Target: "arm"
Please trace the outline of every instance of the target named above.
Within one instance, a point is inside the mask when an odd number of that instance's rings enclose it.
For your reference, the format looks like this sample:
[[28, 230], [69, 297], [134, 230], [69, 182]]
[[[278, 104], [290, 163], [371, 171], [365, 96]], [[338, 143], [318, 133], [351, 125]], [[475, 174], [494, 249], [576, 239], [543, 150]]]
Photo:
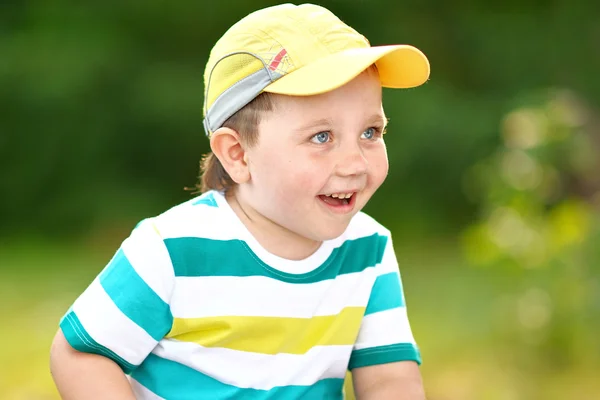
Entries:
[[352, 372], [354, 389], [358, 400], [373, 399], [424, 400], [425, 396], [421, 377], [418, 366], [421, 362], [420, 352], [415, 342], [409, 323], [399, 270], [391, 239], [389, 234], [381, 260], [375, 267], [376, 276], [350, 360], [349, 368]]
[[85, 399], [92, 400], [101, 399], [128, 400], [135, 400], [135, 396], [125, 375], [119, 366], [110, 359], [99, 355], [79, 352], [71, 347], [59, 329], [52, 344], [50, 359], [50, 369], [61, 398], [65, 400]]
[[91, 399], [95, 397], [107, 399], [134, 399], [138, 382], [132, 387], [126, 375], [135, 371], [144, 361], [171, 328], [173, 319], [169, 305], [174, 283], [174, 271], [166, 246], [150, 219], [139, 224], [118, 250], [105, 268], [78, 298], [60, 321], [60, 329], [54, 340], [51, 351], [51, 370], [58, 390], [65, 399]]
[[420, 372], [418, 366], [415, 362], [407, 361], [390, 363], [357, 368], [352, 372], [354, 388], [357, 400], [369, 400], [373, 399], [380, 400], [425, 400], [425, 394]]

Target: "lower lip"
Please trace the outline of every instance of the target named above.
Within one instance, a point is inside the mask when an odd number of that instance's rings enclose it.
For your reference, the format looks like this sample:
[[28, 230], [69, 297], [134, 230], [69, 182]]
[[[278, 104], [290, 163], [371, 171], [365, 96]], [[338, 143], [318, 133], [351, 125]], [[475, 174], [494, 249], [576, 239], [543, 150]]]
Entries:
[[355, 203], [355, 199], [357, 195], [355, 192], [348, 200], [348, 204], [333, 205], [325, 202], [322, 198], [322, 196], [317, 196], [320, 203], [326, 207], [330, 211], [337, 214], [345, 214], [349, 213], [353, 210]]

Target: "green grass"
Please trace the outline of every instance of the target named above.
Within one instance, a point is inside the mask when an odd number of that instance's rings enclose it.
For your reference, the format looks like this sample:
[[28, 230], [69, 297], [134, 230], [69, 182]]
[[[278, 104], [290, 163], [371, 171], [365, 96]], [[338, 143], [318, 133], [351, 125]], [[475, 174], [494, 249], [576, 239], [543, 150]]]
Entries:
[[58, 321], [77, 295], [87, 284], [97, 268], [101, 265], [102, 255], [91, 252], [84, 252], [74, 247], [44, 243], [27, 244], [14, 242], [9, 244], [0, 251], [0, 299], [3, 327], [0, 331], [0, 398], [8, 400], [25, 399], [29, 400], [58, 398], [49, 373], [48, 360], [49, 350], [52, 338], [57, 329]]
[[[596, 376], [599, 369], [598, 356], [587, 357], [581, 353], [562, 368], [548, 365], [538, 339], [542, 332], [528, 332], [519, 327], [515, 305], [527, 281], [511, 272], [474, 269], [466, 266], [452, 243], [397, 247], [411, 324], [423, 356], [422, 372], [430, 400], [553, 400], [595, 398], [600, 389]], [[116, 248], [118, 241], [110, 241], [99, 247], [97, 243], [71, 244], [12, 242], [0, 250], [0, 297], [2, 324], [0, 331], [0, 398], [7, 400], [50, 400], [59, 399], [49, 374], [48, 357], [50, 344], [60, 318], [77, 296], [100, 270]]]

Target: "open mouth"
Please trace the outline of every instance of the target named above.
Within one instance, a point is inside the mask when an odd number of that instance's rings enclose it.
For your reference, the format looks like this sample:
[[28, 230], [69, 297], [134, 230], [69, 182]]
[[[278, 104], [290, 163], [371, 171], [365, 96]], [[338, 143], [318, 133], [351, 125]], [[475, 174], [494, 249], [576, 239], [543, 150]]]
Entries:
[[335, 193], [327, 195], [319, 195], [318, 197], [325, 203], [331, 206], [335, 207], [346, 206], [352, 204], [355, 196], [354, 192], [350, 193]]

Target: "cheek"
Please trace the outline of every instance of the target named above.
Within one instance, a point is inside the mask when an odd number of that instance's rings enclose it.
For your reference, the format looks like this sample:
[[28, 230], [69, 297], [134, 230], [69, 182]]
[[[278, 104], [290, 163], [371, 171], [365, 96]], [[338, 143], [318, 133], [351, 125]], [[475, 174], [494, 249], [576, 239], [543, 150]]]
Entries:
[[304, 195], [312, 193], [319, 184], [319, 171], [314, 164], [306, 161], [293, 160], [282, 165], [279, 172], [280, 177], [278, 181], [280, 185], [285, 191], [284, 196], [293, 198], [298, 200]]
[[306, 205], [306, 201], [311, 197], [315, 196], [322, 188], [326, 179], [327, 175], [319, 164], [308, 159], [282, 159], [276, 168], [270, 179], [270, 183], [275, 188], [272, 192], [280, 204], [284, 204], [293, 209], [303, 209]]
[[275, 153], [264, 154], [259, 161], [254, 163], [252, 170], [252, 177], [256, 185], [260, 187], [260, 191], [265, 194], [273, 200], [293, 202], [298, 198], [298, 194], [305, 190], [310, 183], [309, 175], [298, 161], [290, 157], [283, 156]]
[[287, 171], [287, 176], [291, 178], [285, 183], [294, 187], [293, 191], [302, 195], [316, 196], [330, 178], [333, 172], [335, 164], [335, 160], [325, 155], [317, 153], [309, 154], [299, 153], [299, 157], [292, 162]]
[[385, 179], [387, 175], [389, 170], [389, 166], [387, 154], [386, 150], [385, 145], [383, 145], [379, 148], [370, 157], [369, 161], [372, 183], [377, 186], [381, 185]]

